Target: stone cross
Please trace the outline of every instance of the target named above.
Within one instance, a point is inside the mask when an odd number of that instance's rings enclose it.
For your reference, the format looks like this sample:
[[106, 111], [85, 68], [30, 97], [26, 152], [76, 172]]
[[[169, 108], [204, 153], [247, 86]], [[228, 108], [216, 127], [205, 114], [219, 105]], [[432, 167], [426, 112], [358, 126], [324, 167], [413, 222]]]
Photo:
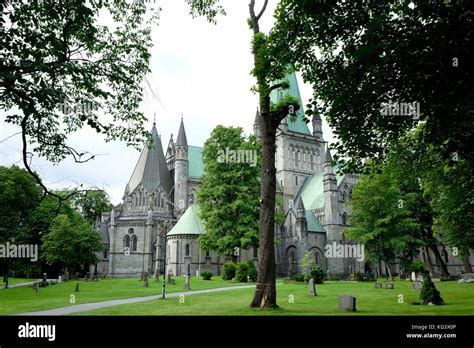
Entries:
[[355, 312], [356, 310], [356, 298], [350, 295], [340, 295], [339, 298], [339, 311], [344, 311]]
[[308, 286], [309, 291], [309, 295], [312, 296], [317, 296], [315, 283], [313, 278], [310, 278]]
[[190, 277], [187, 275], [185, 275], [185, 290], [190, 290]]

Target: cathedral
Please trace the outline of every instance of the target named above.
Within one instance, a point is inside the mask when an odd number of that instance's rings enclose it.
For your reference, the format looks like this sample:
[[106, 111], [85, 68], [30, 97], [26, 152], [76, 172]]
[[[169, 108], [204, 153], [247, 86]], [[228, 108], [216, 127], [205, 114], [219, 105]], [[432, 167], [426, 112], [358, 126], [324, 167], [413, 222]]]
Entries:
[[[188, 145], [183, 118], [181, 120], [176, 139], [171, 136], [165, 152], [161, 138], [154, 122], [151, 132], [153, 144], [144, 146], [134, 170], [124, 191], [123, 201], [110, 212], [103, 214], [98, 226], [105, 248], [98, 265], [99, 274], [115, 277], [134, 277], [145, 271], [153, 274], [198, 275], [203, 271], [210, 271], [217, 275], [221, 275], [223, 263], [232, 258], [201, 249], [198, 237], [206, 231], [199, 217], [199, 203], [196, 195], [204, 170], [201, 147]], [[288, 93], [299, 100], [301, 106], [295, 117], [283, 119], [276, 136], [277, 151], [275, 160], [277, 181], [277, 192], [282, 198], [285, 219], [283, 225], [275, 225], [277, 271], [279, 276], [291, 277], [302, 271], [301, 260], [305, 254], [330, 275], [342, 276], [348, 274], [374, 272], [376, 267], [384, 274], [386, 265], [373, 265], [364, 259], [360, 246], [344, 237], [342, 230], [350, 227], [350, 207], [345, 203], [351, 199], [352, 189], [358, 179], [357, 175], [348, 174], [342, 175], [338, 174], [322, 130], [322, 120], [317, 112], [313, 113], [310, 128], [305, 121], [296, 75], [288, 74], [289, 89], [272, 91], [271, 100], [277, 102]], [[258, 265], [258, 249], [254, 248], [250, 250], [239, 250], [238, 261], [252, 260]], [[260, 136], [258, 109], [253, 127], [255, 135]], [[400, 270], [398, 264], [389, 265], [394, 274], [399, 274]], [[353, 251], [348, 256], [344, 251]]]

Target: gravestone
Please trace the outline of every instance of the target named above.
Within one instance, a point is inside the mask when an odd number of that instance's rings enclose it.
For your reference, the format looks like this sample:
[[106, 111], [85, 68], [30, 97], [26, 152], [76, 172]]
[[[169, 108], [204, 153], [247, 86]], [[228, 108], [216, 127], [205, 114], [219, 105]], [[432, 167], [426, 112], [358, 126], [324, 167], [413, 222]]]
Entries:
[[392, 282], [387, 282], [386, 287], [386, 289], [394, 289], [394, 283]]
[[173, 279], [171, 274], [168, 274], [168, 284], [175, 285], [176, 285], [176, 283], [175, 279]]
[[313, 278], [312, 277], [309, 281], [308, 287], [309, 291], [309, 295], [312, 296], [317, 296], [316, 290], [315, 283]]
[[186, 275], [185, 278], [185, 284], [184, 286], [185, 290], [190, 290], [190, 279], [189, 275]]
[[43, 282], [47, 282], [47, 275], [45, 272], [43, 275], [43, 279], [42, 280]]
[[378, 289], [382, 289], [382, 283], [377, 283], [376, 281], [375, 286], [375, 288]]
[[416, 281], [412, 283], [412, 286], [413, 290], [417, 290], [421, 289], [421, 282]]
[[77, 283], [74, 291], [77, 292], [81, 291], [80, 290], [80, 285], [81, 284]]
[[64, 281], [68, 281], [69, 279], [69, 272], [66, 271], [64, 274], [63, 279]]
[[423, 277], [424, 276], [420, 275], [418, 276], [417, 276], [416, 280], [419, 282], [423, 283]]
[[411, 272], [411, 279], [414, 283], [417, 279], [416, 278], [416, 276], [415, 272]]
[[339, 298], [339, 311], [344, 311], [355, 312], [356, 310], [356, 298], [350, 295], [340, 295]]
[[144, 275], [144, 282], [143, 286], [146, 287], [150, 286], [149, 285], [148, 280], [148, 272], [145, 272]]
[[62, 277], [61, 274], [58, 278], [58, 283], [62, 283]]
[[39, 282], [40, 281], [36, 281], [33, 285], [34, 290], [37, 295], [39, 292], [39, 287], [40, 289]]

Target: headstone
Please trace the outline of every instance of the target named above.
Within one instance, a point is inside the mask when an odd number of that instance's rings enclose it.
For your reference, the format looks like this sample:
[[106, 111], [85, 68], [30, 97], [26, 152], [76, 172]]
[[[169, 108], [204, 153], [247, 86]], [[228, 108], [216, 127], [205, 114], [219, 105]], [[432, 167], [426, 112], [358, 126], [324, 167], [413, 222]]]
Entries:
[[423, 277], [424, 276], [420, 275], [418, 276], [417, 276], [416, 280], [419, 282], [423, 283]]
[[190, 290], [190, 278], [187, 274], [185, 277], [185, 284], [184, 286], [185, 290]]
[[386, 287], [386, 289], [394, 289], [394, 283], [392, 282], [387, 282]]
[[339, 298], [339, 311], [344, 311], [355, 312], [356, 310], [356, 298], [350, 295], [340, 295]]
[[168, 274], [168, 283], [170, 284], [172, 282], [173, 278], [172, 279], [172, 274]]
[[61, 274], [58, 278], [58, 283], [62, 283], [62, 277]]
[[316, 290], [315, 283], [313, 278], [312, 277], [309, 281], [308, 287], [309, 291], [309, 295], [312, 296], [317, 296]]
[[45, 272], [43, 275], [43, 279], [42, 280], [43, 282], [47, 282], [47, 275]]
[[414, 282], [417, 280], [415, 272], [411, 272], [411, 280]]
[[382, 289], [382, 283], [377, 283], [376, 281], [375, 286], [375, 288], [378, 289]]
[[34, 289], [36, 294], [39, 293], [39, 287], [40, 289], [39, 282], [40, 281], [36, 281], [33, 286]]
[[63, 279], [64, 281], [68, 281], [69, 279], [69, 274], [70, 273], [66, 272], [65, 271]]
[[143, 286], [146, 287], [150, 286], [149, 285], [148, 280], [148, 272], [145, 272], [144, 275], [144, 282]]
[[75, 292], [79, 292], [80, 290], [80, 285], [81, 284], [77, 283], [75, 288]]
[[413, 290], [417, 290], [421, 289], [421, 282], [416, 281], [412, 283], [412, 286]]
[[199, 277], [199, 270], [196, 270], [196, 277]]

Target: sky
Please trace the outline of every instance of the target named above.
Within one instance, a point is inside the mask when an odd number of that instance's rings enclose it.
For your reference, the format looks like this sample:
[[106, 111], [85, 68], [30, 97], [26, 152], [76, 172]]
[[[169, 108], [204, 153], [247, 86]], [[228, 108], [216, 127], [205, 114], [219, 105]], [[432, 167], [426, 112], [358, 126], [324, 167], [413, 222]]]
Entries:
[[[162, 9], [158, 26], [153, 28], [152, 36], [154, 45], [151, 51], [151, 72], [147, 78], [149, 85], [144, 83], [144, 99], [140, 109], [148, 117], [147, 128], [151, 129], [156, 112], [156, 128], [161, 137], [165, 152], [171, 133], [176, 137], [182, 115], [184, 121], [188, 144], [201, 147], [216, 125], [241, 126], [247, 135], [252, 132], [258, 97], [249, 90], [256, 82], [250, 74], [253, 64], [253, 58], [250, 51], [251, 33], [247, 26], [248, 6], [246, 1], [221, 0], [227, 15], [218, 17], [216, 25], [207, 22], [204, 18], [192, 18], [189, 14], [189, 8], [184, 0], [157, 0], [156, 2]], [[104, 138], [88, 127], [70, 136], [69, 144], [80, 150], [86, 150], [97, 155], [95, 160], [80, 165], [68, 158], [56, 166], [35, 156], [31, 165], [40, 175], [49, 188], [73, 187], [79, 185], [99, 187], [105, 189], [114, 205], [120, 203], [126, 185], [132, 174], [140, 153], [123, 142], [105, 143]], [[0, 165], [9, 166], [15, 164], [21, 166], [21, 140], [19, 135], [3, 140], [18, 132], [20, 128], [4, 123], [5, 113], [0, 110]], [[267, 32], [273, 24], [273, 11], [277, 2], [271, 0], [261, 21], [261, 30]], [[304, 84], [298, 72], [298, 80], [301, 97], [305, 106], [312, 93], [311, 85]], [[325, 140], [332, 143], [334, 137], [323, 117], [323, 129]], [[258, 6], [264, 1], [257, 1]]]

